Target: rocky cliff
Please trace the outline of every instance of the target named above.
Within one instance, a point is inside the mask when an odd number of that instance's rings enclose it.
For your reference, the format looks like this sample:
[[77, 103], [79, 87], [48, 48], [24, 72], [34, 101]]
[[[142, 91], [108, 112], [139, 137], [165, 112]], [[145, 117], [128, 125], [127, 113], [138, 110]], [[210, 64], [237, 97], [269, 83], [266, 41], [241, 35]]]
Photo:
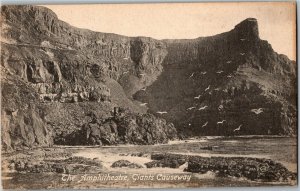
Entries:
[[[260, 39], [256, 19], [248, 19], [240, 23], [231, 31], [216, 36], [187, 40], [165, 40], [161, 41], [145, 37], [129, 37], [113, 34], [102, 33], [73, 27], [62, 21], [49, 9], [36, 6], [1, 6], [1, 69], [2, 103], [1, 111], [2, 125], [2, 141], [5, 149], [55, 144], [68, 141], [62, 140], [84, 130], [89, 124], [87, 115], [92, 111], [97, 118], [121, 125], [122, 121], [112, 119], [113, 108], [127, 108], [137, 127], [143, 128], [148, 125], [137, 122], [145, 118], [151, 125], [155, 124], [159, 128], [150, 128], [150, 134], [154, 135], [158, 132], [165, 132], [158, 141], [147, 138], [135, 142], [136, 138], [120, 137], [124, 142], [145, 144], [163, 142], [170, 138], [166, 126], [175, 131], [170, 123], [174, 123], [180, 134], [192, 136], [203, 135], [266, 134], [292, 135], [296, 133], [296, 64], [285, 56], [276, 54], [267, 42]], [[142, 131], [135, 130], [136, 135], [150, 137]], [[106, 122], [96, 123], [100, 130]], [[158, 111], [167, 111], [159, 116]], [[253, 109], [259, 110], [257, 115]], [[164, 117], [167, 122], [159, 118]]]
[[296, 108], [296, 64], [285, 56], [275, 53], [268, 42], [260, 39], [258, 29], [257, 20], [252, 17], [243, 21], [232, 30], [228, 32], [214, 36], [189, 40], [166, 40], [168, 54], [162, 63], [164, 70], [155, 82], [148, 87], [146, 91], [139, 91], [133, 96], [139, 100], [149, 103], [149, 111], [154, 112], [158, 110], [169, 112], [164, 114], [166, 119], [173, 122], [183, 135], [231, 135], [252, 134], [275, 135], [295, 135], [297, 123]]
[[[162, 62], [167, 53], [165, 43], [149, 38], [139, 37], [133, 38], [112, 34], [99, 33], [87, 30], [75, 28], [64, 22], [59, 20], [55, 14], [47, 8], [34, 6], [1, 6], [1, 46], [2, 102], [3, 140], [5, 149], [15, 149], [21, 147], [31, 147], [35, 145], [49, 145], [64, 136], [79, 131], [87, 122], [86, 117], [91, 111], [100, 119], [109, 118], [114, 108], [124, 108], [136, 113], [146, 113], [147, 109], [142, 103], [131, 99], [131, 95], [140, 89], [151, 84], [162, 71]], [[43, 141], [37, 140], [33, 137], [37, 137]], [[167, 139], [161, 141], [166, 143]], [[19, 90], [14, 93], [14, 89]], [[158, 129], [163, 127], [158, 125]], [[152, 141], [148, 143], [157, 143]]]

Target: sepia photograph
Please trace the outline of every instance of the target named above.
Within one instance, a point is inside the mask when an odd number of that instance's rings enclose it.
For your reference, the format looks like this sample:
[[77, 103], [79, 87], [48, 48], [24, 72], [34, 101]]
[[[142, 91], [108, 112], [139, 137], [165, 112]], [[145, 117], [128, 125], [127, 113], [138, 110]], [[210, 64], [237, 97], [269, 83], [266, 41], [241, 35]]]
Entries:
[[1, 47], [1, 186], [4, 190], [69, 189], [192, 188], [257, 187], [280, 187], [290, 188], [298, 186], [298, 117], [297, 98], [298, 94], [297, 77], [297, 21], [295, 1], [280, 2], [230, 2], [97, 4], [1, 5]]

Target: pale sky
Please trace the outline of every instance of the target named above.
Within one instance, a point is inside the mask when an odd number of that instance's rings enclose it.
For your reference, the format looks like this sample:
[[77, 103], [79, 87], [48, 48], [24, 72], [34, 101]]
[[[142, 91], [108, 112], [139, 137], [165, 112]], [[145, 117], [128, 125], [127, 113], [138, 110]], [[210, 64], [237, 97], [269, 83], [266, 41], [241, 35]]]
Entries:
[[296, 8], [295, 3], [288, 2], [284, 3], [280, 2], [255, 2], [253, 3], [186, 3], [158, 4], [101, 4], [79, 5], [43, 5], [54, 11], [58, 16], [58, 18], [74, 26], [100, 32], [113, 33], [129, 36], [145, 36], [157, 39], [188, 39], [200, 37], [210, 36], [231, 30], [236, 25], [243, 20], [250, 17], [258, 19], [260, 38], [268, 41], [276, 52], [287, 55], [292, 60], [296, 60]]

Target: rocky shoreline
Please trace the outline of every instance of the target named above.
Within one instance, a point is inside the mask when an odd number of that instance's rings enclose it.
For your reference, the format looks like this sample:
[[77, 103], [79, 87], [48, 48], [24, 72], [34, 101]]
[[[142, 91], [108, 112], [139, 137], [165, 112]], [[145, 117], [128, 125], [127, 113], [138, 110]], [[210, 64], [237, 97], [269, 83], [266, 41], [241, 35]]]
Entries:
[[291, 172], [280, 163], [278, 163], [270, 159], [249, 158], [243, 157], [209, 157], [193, 156], [176, 154], [160, 153], [158, 154], [152, 154], [150, 158], [154, 161], [144, 164], [149, 168], [159, 167], [178, 168], [186, 163], [187, 163], [187, 167], [183, 170], [187, 172], [198, 173], [206, 173], [209, 171], [216, 173], [219, 176], [242, 177], [246, 178], [250, 180], [257, 180], [271, 182], [286, 182], [297, 179], [297, 174]]
[[[206, 157], [190, 155], [163, 153], [149, 153], [139, 152], [137, 153], [119, 154], [120, 158], [124, 157], [124, 159], [113, 161], [112, 165], [108, 168], [128, 168], [136, 169], [149, 168], [165, 168], [176, 169], [195, 174], [213, 173], [218, 177], [231, 177], [242, 178], [253, 181], [290, 183], [297, 181], [297, 173], [291, 172], [283, 165], [270, 159], [243, 157]], [[33, 173], [46, 173], [69, 174], [76, 174], [97, 173], [110, 172], [103, 164], [102, 158], [89, 158], [78, 156], [74, 156], [74, 153], [65, 151], [64, 149], [53, 148], [51, 149], [39, 149], [35, 152], [29, 151], [25, 151], [11, 154], [3, 155], [4, 161], [2, 165], [2, 172]], [[142, 163], [125, 160], [126, 157], [145, 157], [150, 159], [153, 161]]]
[[27, 151], [17, 152], [9, 154], [3, 154], [1, 158], [6, 159], [2, 161], [2, 172], [7, 173], [17, 172], [18, 173], [50, 173], [65, 174], [88, 173], [96, 173], [103, 169], [103, 165], [99, 159], [88, 159], [90, 158], [72, 156], [72, 152], [63, 150], [65, 149], [48, 148], [50, 149], [38, 149], [34, 151]]

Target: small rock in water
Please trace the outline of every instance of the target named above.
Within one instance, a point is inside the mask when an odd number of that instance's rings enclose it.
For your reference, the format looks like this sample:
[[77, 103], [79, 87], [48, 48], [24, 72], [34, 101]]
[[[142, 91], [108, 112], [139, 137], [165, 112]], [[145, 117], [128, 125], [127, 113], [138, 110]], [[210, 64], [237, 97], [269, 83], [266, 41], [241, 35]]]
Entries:
[[120, 168], [124, 167], [131, 168], [143, 168], [143, 166], [135, 163], [133, 163], [127, 160], [119, 160], [115, 162], [110, 166], [113, 168]]
[[211, 146], [205, 146], [207, 147], [202, 147], [199, 149], [206, 150], [213, 150], [213, 147]]

